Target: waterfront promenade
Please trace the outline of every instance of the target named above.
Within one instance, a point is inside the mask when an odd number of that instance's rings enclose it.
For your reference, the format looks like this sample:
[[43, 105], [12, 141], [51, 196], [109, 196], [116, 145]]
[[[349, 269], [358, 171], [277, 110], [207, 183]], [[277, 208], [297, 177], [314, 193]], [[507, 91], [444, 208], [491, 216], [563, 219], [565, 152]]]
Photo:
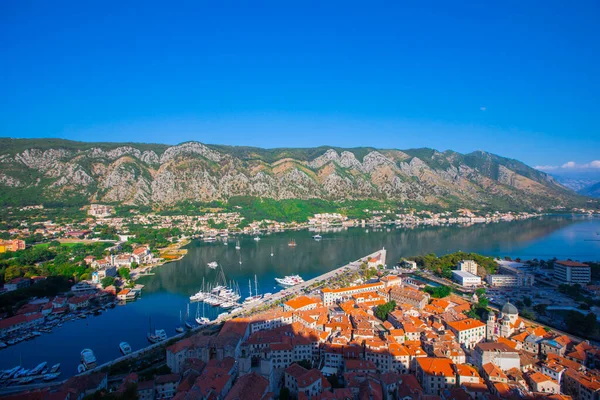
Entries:
[[[264, 301], [259, 303], [260, 307], [271, 306], [283, 299], [301, 294], [305, 289], [318, 282], [322, 282], [334, 278], [340, 273], [354, 271], [358, 270], [362, 263], [372, 258], [380, 257], [380, 263], [385, 265], [386, 259], [386, 250], [384, 248], [337, 268], [292, 287], [284, 289], [274, 294]], [[257, 304], [243, 306], [235, 313], [230, 313], [220, 318], [215, 319], [205, 326], [199, 326], [189, 331], [169, 337], [168, 341], [154, 344], [148, 346], [121, 357], [112, 360], [100, 365], [93, 369], [83, 372], [82, 375], [103, 370], [121, 362], [146, 356], [153, 351], [161, 347], [165, 347], [166, 343], [182, 339], [191, 333], [197, 333], [203, 330], [215, 329], [219, 325], [230, 319], [234, 318], [241, 315], [246, 315], [256, 308]]]

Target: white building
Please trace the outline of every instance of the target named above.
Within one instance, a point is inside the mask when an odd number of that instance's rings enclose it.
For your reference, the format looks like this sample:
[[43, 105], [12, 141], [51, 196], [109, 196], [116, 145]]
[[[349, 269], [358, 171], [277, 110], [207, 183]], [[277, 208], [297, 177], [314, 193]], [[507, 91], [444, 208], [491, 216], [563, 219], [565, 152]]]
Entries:
[[533, 275], [529, 274], [519, 274], [515, 275], [505, 274], [491, 274], [486, 276], [486, 280], [490, 286], [499, 287], [512, 287], [529, 286], [533, 286], [535, 280]]
[[468, 272], [474, 275], [477, 275], [478, 264], [475, 261], [471, 260], [464, 260], [458, 263], [458, 270]]
[[587, 285], [591, 280], [591, 270], [589, 265], [569, 260], [557, 260], [554, 265], [554, 279], [559, 282], [571, 285], [576, 284]]
[[470, 287], [477, 286], [481, 285], [481, 277], [475, 275], [471, 273], [461, 270], [452, 270], [453, 279], [457, 282], [464, 287]]
[[463, 320], [446, 322], [447, 327], [456, 335], [459, 343], [470, 349], [474, 348], [476, 344], [482, 342], [486, 336], [486, 324], [480, 321], [470, 318], [468, 318]]
[[372, 291], [376, 291], [384, 287], [384, 282], [376, 282], [378, 283], [367, 284], [343, 288], [337, 289], [323, 288], [321, 291], [322, 301], [325, 306], [329, 306], [333, 304], [339, 300], [346, 299], [350, 299], [352, 295]]

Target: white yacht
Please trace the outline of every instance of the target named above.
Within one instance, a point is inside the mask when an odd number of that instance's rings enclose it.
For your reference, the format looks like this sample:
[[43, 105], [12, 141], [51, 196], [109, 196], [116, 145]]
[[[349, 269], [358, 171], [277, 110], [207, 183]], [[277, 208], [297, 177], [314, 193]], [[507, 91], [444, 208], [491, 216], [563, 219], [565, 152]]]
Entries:
[[125, 355], [127, 355], [131, 353], [132, 351], [131, 346], [126, 342], [122, 342], [119, 344], [119, 348], [121, 352]]
[[312, 237], [313, 239], [318, 241], [322, 239], [322, 236], [319, 234], [314, 235]]
[[85, 368], [87, 370], [95, 368], [97, 365], [97, 361], [95, 356], [92, 350], [90, 349], [83, 349], [81, 353], [81, 363]]
[[292, 276], [287, 276], [283, 278], [275, 278], [275, 279], [280, 285], [287, 286], [294, 286], [304, 282], [303, 278], [298, 275], [294, 275]]
[[216, 269], [218, 267], [218, 263], [215, 261], [207, 263], [207, 266], [212, 269]]
[[256, 236], [253, 238], [253, 240], [258, 241], [262, 240], [259, 238], [261, 237]]
[[204, 242], [215, 242], [217, 239], [214, 237], [211, 236], [204, 238]]

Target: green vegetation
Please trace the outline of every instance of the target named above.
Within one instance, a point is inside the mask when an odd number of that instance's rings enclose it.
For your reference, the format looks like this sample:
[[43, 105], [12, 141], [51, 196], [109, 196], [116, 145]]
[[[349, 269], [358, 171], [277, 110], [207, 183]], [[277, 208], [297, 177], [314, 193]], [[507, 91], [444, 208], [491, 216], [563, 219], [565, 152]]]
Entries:
[[386, 321], [387, 319], [388, 314], [393, 311], [396, 307], [396, 303], [393, 299], [392, 301], [386, 303], [378, 306], [375, 309], [375, 316], [381, 320], [382, 321]]
[[83, 262], [84, 258], [90, 254], [99, 259], [105, 254], [106, 248], [111, 246], [111, 243], [102, 242], [93, 244], [75, 243], [61, 244], [58, 240], [38, 246], [34, 246], [14, 253], [10, 252], [0, 254], [0, 282], [5, 282], [18, 277], [47, 276], [62, 276], [80, 280], [84, 276], [91, 273], [91, 268]]
[[580, 335], [584, 337], [589, 337], [594, 335], [598, 328], [598, 325], [595, 314], [591, 312], [585, 315], [577, 311], [568, 311], [565, 317], [565, 322], [570, 332]]
[[450, 279], [452, 276], [452, 269], [455, 269], [459, 262], [463, 260], [473, 260], [479, 265], [478, 274], [483, 276], [490, 274], [495, 273], [498, 265], [493, 258], [474, 253], [467, 253], [459, 251], [439, 257], [432, 253], [424, 256], [419, 256], [409, 257], [408, 259], [416, 262], [419, 267], [431, 271], [438, 276]]
[[[162, 228], [156, 229], [139, 225], [130, 225], [129, 228], [130, 234], [135, 236], [129, 238], [127, 243], [129, 244], [128, 249], [131, 249], [131, 244], [148, 244], [153, 249], [165, 247], [171, 244], [171, 238], [175, 237], [179, 237], [182, 233], [180, 229], [176, 227], [174, 228]], [[124, 248], [123, 246], [123, 251], [131, 251]]]
[[125, 267], [123, 267], [118, 270], [118, 275], [122, 278], [126, 280], [129, 280], [130, 278], [130, 269]]
[[29, 287], [12, 291], [0, 296], [0, 309], [12, 315], [13, 309], [14, 306], [24, 302], [33, 297], [48, 297], [55, 296], [60, 293], [68, 291], [73, 284], [73, 282], [65, 277], [59, 276], [53, 276], [36, 283]]
[[109, 276], [105, 276], [101, 281], [102, 287], [105, 288], [109, 286], [114, 285], [115, 279], [116, 278]]
[[443, 298], [449, 296], [452, 291], [451, 287], [442, 285], [438, 286], [425, 286], [424, 291], [430, 294], [432, 298]]

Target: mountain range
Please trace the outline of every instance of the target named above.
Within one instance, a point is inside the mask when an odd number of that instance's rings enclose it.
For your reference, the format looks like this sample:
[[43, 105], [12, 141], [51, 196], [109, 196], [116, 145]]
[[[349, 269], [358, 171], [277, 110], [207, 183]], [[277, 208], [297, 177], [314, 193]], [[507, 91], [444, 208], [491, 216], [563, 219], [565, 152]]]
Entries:
[[559, 183], [552, 177], [521, 162], [481, 151], [464, 154], [452, 151], [441, 152], [427, 148], [399, 150], [395, 149], [319, 147], [266, 149], [187, 142], [175, 145], [136, 143], [92, 143], [53, 139], [20, 139], [0, 138], [0, 203], [5, 204], [36, 204], [42, 202], [57, 202], [83, 204], [91, 202], [169, 207], [185, 202], [209, 202], [213, 200], [226, 200], [234, 196], [266, 197], [276, 199], [297, 199], [356, 200], [365, 199], [390, 200], [413, 204], [507, 210], [544, 208], [584, 203], [585, 199]]

